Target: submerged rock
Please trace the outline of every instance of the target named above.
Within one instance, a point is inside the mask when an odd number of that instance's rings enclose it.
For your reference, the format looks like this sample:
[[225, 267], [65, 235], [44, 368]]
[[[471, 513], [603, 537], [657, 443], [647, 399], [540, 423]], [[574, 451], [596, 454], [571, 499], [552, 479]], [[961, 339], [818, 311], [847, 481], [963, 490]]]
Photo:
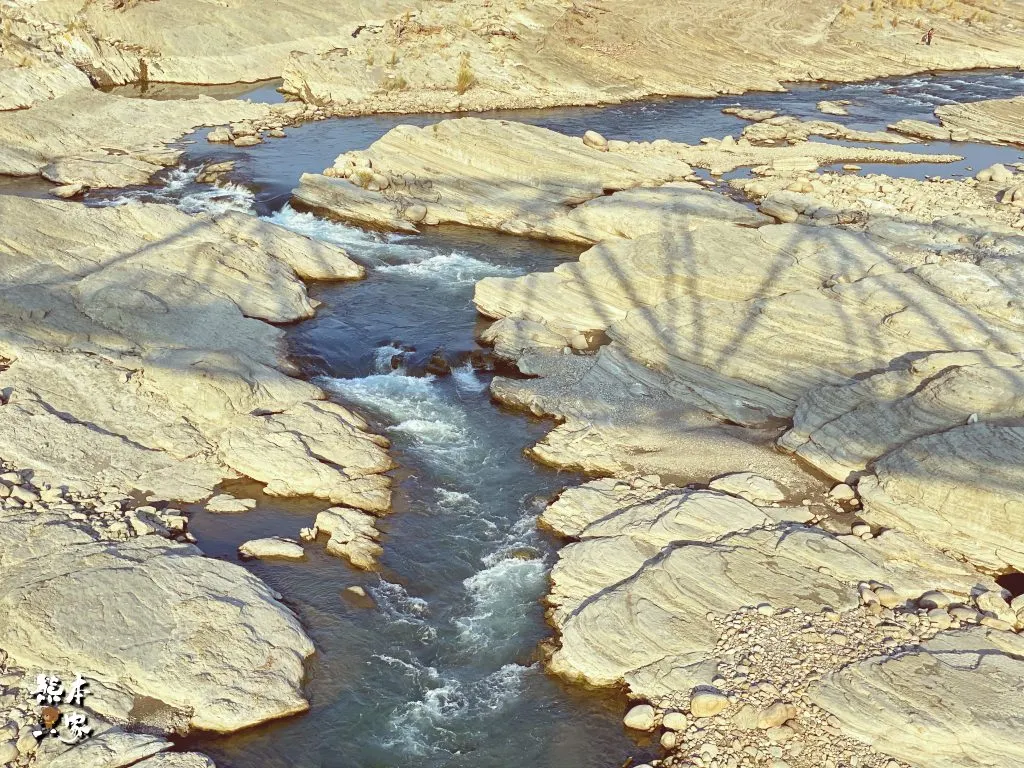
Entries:
[[300, 560], [306, 557], [303, 548], [293, 540], [277, 537], [270, 537], [247, 541], [238, 547], [239, 555], [244, 558]]

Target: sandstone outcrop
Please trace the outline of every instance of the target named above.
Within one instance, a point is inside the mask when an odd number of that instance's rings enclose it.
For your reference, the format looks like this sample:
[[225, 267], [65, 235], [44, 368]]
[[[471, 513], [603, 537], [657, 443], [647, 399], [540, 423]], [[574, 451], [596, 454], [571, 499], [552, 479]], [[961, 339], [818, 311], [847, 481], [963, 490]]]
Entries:
[[97, 209], [71, 204], [2, 196], [0, 210], [5, 224], [4, 273], [0, 287], [0, 348], [7, 365], [0, 375], [7, 394], [0, 412], [0, 454], [34, 470], [42, 481], [84, 490], [110, 485], [164, 498], [194, 500], [207, 497], [220, 480], [242, 474], [265, 483], [267, 494], [310, 495], [381, 512], [389, 507], [388, 481], [379, 474], [391, 467], [384, 439], [369, 434], [362, 418], [328, 401], [320, 389], [285, 375], [292, 370], [282, 351], [282, 331], [268, 324], [311, 316], [314, 308], [299, 277], [353, 279], [363, 273], [340, 249], [310, 240], [249, 217], [234, 214], [198, 220], [164, 205], [134, 205]]
[[413, 4], [394, 0], [370, 3], [359, 0], [301, 1], [284, 6], [272, 1], [208, 3], [191, 0], [160, 0], [156, 2], [93, 3], [85, 0], [57, 3], [36, 3], [29, 0], [13, 0], [5, 5], [6, 33], [47, 54], [53, 55], [87, 73], [90, 79], [102, 86], [139, 82], [162, 82], [204, 84], [250, 82], [279, 77], [288, 59], [295, 52], [319, 53], [351, 44], [353, 31], [368, 20], [402, 13]]
[[717, 491], [681, 489], [645, 479], [631, 483], [602, 479], [566, 492], [543, 516], [545, 524], [578, 540], [563, 549], [552, 575], [552, 619], [561, 632], [561, 647], [551, 659], [554, 670], [602, 686], [624, 680], [635, 695], [663, 704], [698, 684], [711, 683], [707, 665], [719, 634], [710, 617], [765, 603], [777, 610], [794, 607], [813, 614], [824, 605], [839, 611], [852, 610], [860, 601], [857, 585], [870, 582], [884, 584], [903, 600], [918, 598], [934, 585], [966, 602], [981, 585], [997, 589], [976, 571], [903, 534], [891, 531], [871, 539], [830, 535], [820, 529], [776, 521], [785, 514]]
[[939, 106], [935, 111], [944, 128], [962, 133], [970, 140], [996, 144], [1007, 144], [1024, 146], [1024, 96], [1010, 99], [990, 100], [960, 104], [952, 104]]
[[921, 180], [874, 174], [865, 175], [806, 172], [801, 170], [763, 175], [755, 179], [734, 179], [729, 184], [759, 203], [759, 209], [781, 220], [777, 212], [784, 209], [790, 212], [789, 221], [809, 221], [820, 224], [864, 223], [870, 216], [879, 230], [886, 219], [906, 223], [939, 224], [946, 232], [941, 236], [952, 243], [948, 230], [958, 226], [974, 231], [993, 226], [1003, 234], [1003, 228], [1024, 229], [1024, 198], [1017, 204], [1011, 191], [1016, 187], [1014, 173], [1004, 167], [1007, 175], [999, 179], [941, 179]]
[[41, 175], [58, 184], [80, 183], [92, 187], [117, 187], [144, 183], [160, 169], [177, 163], [181, 151], [168, 148], [166, 144], [201, 126], [265, 117], [271, 114], [270, 106], [238, 101], [220, 101], [207, 97], [185, 100], [146, 100], [115, 96], [88, 89], [78, 89], [40, 103], [29, 109], [0, 113], [0, 174], [15, 176]]
[[872, 745], [875, 749], [923, 768], [968, 768], [1017, 765], [1024, 759], [1024, 747], [1016, 737], [1015, 706], [1024, 669], [1024, 638], [980, 627], [953, 633], [945, 633], [898, 657], [875, 657], [830, 674], [812, 695], [815, 701], [838, 718], [842, 731]]
[[343, 507], [334, 507], [319, 513], [311, 530], [312, 538], [323, 532], [328, 535], [326, 550], [328, 554], [348, 559], [355, 567], [366, 570], [373, 569], [377, 558], [383, 553], [383, 549], [377, 542], [380, 536], [372, 516], [354, 509]]
[[[678, 488], [647, 476], [632, 482], [603, 478], [566, 491], [543, 513], [542, 522], [575, 540], [562, 550], [552, 574], [549, 617], [560, 633], [561, 644], [549, 661], [554, 672], [595, 685], [625, 684], [644, 717], [633, 719], [646, 730], [662, 729], [660, 743], [670, 754], [663, 766], [681, 758], [739, 753], [755, 758], [780, 758], [802, 768], [856, 756], [857, 764], [891, 768], [890, 757], [906, 760], [894, 765], [953, 766], [941, 759], [959, 708], [975, 706], [956, 694], [978, 673], [978, 712], [989, 712], [989, 690], [997, 713], [953, 755], [1015, 756], [1017, 748], [1004, 698], [1012, 695], [1020, 676], [1021, 640], [1010, 631], [1024, 622], [1007, 608], [999, 588], [985, 575], [896, 530], [861, 538], [788, 522], [786, 507], [760, 506], [715, 490]], [[989, 638], [946, 671], [912, 661], [933, 648], [959, 643], [959, 636], [979, 638]], [[997, 622], [978, 613], [982, 605], [1000, 606], [1009, 621]], [[934, 728], [937, 737], [922, 749], [916, 734]], [[928, 585], [941, 585], [943, 608], [929, 608], [937, 592]], [[932, 680], [948, 695], [933, 697]], [[952, 711], [942, 703], [948, 696], [958, 700]], [[980, 739], [991, 739], [991, 745], [974, 750]], [[999, 625], [999, 630], [978, 628], [978, 623]], [[992, 662], [978, 668], [978, 653]], [[688, 726], [687, 710], [699, 727]], [[951, 627], [975, 627], [944, 634]]]
[[48, 100], [69, 92], [90, 88], [91, 84], [86, 74], [54, 53], [42, 51], [29, 44], [19, 44], [8, 36], [0, 50], [0, 111], [25, 109], [39, 102]]
[[808, 142], [795, 146], [775, 147], [713, 141], [697, 146], [660, 141], [638, 142], [609, 141], [606, 150], [590, 147], [580, 138], [511, 121], [467, 118], [445, 121], [426, 127], [398, 126], [365, 150], [342, 154], [323, 175], [304, 174], [293, 194], [295, 203], [338, 218], [385, 229], [415, 231], [419, 225], [454, 223], [529, 236], [590, 243], [623, 233], [624, 226], [633, 231], [655, 228], [662, 212], [714, 217], [720, 212], [735, 221], [752, 224], [763, 220], [696, 186], [680, 187], [672, 182], [698, 180], [694, 166], [719, 175], [747, 165], [772, 169], [801, 168], [812, 170], [822, 163], [866, 161], [881, 162], [948, 162], [957, 158], [949, 155], [927, 155]]
[[[131, 696], [145, 696], [167, 710], [162, 716], [185, 727], [227, 732], [306, 709], [307, 705], [300, 692], [304, 660], [314, 649], [295, 618], [275, 600], [267, 586], [237, 566], [204, 557], [194, 547], [167, 542], [151, 535], [120, 543], [99, 540], [68, 524], [64, 515], [10, 510], [4, 512], [0, 548], [0, 606], [0, 644], [21, 666], [77, 670], [108, 688]], [[117, 699], [108, 694], [89, 703], [105, 716], [126, 722], [129, 711], [105, 711], [102, 704]]]
[[917, 45], [921, 30], [899, 16], [902, 6], [883, 1], [861, 10], [850, 4], [805, 0], [780, 8], [756, 0], [658, 3], [642, 0], [628, 5], [600, 0], [583, 4], [557, 0], [526, 3], [521, 0], [464, 0], [455, 3], [431, 4], [367, 26], [332, 50], [296, 53], [284, 71], [285, 90], [309, 102], [325, 105], [339, 113], [446, 111], [605, 103], [658, 95], [705, 96], [749, 90], [781, 90], [783, 82], [805, 80], [849, 81], [921, 71], [1019, 65], [1021, 20], [1000, 11], [994, 3], [984, 3], [969, 26], [953, 17], [953, 12], [915, 8], [915, 22], [934, 27], [942, 45]]
[[280, 537], [268, 537], [248, 541], [239, 546], [239, 555], [244, 558], [269, 559], [300, 560], [304, 558], [304, 550], [298, 543], [293, 540]]

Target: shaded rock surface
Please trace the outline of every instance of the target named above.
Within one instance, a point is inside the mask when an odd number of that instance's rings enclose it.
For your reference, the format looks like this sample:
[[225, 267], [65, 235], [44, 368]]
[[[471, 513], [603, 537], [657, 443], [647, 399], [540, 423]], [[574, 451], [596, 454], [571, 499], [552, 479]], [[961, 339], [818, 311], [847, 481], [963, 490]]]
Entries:
[[265, 483], [267, 494], [310, 495], [383, 512], [389, 505], [388, 480], [379, 474], [391, 467], [384, 439], [369, 434], [362, 418], [328, 401], [318, 388], [285, 375], [292, 370], [282, 351], [283, 331], [270, 325], [310, 316], [314, 308], [299, 277], [352, 279], [363, 273], [340, 249], [312, 241], [261, 221], [235, 214], [199, 220], [160, 204], [91, 209], [68, 203], [1, 197], [0, 214], [5, 222], [0, 285], [0, 352], [6, 361], [0, 379], [7, 395], [0, 411], [0, 455], [35, 471], [40, 480], [81, 490], [112, 486], [171, 499], [196, 500], [209, 496], [219, 480], [244, 475]]
[[[567, 136], [547, 129], [508, 121], [467, 118], [443, 121], [429, 127], [398, 126], [365, 150], [343, 153], [324, 174], [304, 174], [293, 193], [295, 202], [339, 218], [382, 228], [412, 231], [419, 225], [454, 223], [523, 235], [590, 243], [618, 234], [622, 227], [658, 228], [658, 214], [667, 211], [713, 217], [719, 210], [731, 218], [755, 224], [758, 217], [694, 185], [681, 187], [670, 182], [699, 180], [691, 168], [700, 166], [721, 174], [742, 166], [796, 163], [801, 167], [841, 161], [920, 162], [927, 156], [892, 151], [806, 142], [798, 146], [773, 147], [713, 142], [697, 146], [666, 142], [609, 142], [605, 151], [588, 146], [582, 138]], [[941, 163], [955, 158], [948, 155], [933, 155], [926, 158]]]

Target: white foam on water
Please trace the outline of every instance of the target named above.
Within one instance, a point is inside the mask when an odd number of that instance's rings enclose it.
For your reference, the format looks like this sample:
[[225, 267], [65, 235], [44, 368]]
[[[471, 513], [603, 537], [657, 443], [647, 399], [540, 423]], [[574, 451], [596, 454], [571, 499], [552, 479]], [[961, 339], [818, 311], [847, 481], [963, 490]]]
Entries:
[[381, 578], [379, 584], [368, 588], [381, 614], [385, 616], [391, 624], [404, 625], [411, 628], [415, 637], [424, 645], [436, 641], [436, 629], [428, 624], [429, 605], [425, 599], [410, 596], [404, 587]]
[[231, 211], [246, 213], [252, 213], [254, 208], [255, 196], [254, 192], [245, 186], [231, 182], [225, 182], [211, 187], [186, 194], [181, 197], [177, 205], [180, 210], [190, 214], [203, 213], [221, 214]]
[[407, 376], [397, 371], [388, 374], [377, 374], [357, 379], [344, 379], [322, 378], [317, 381], [327, 389], [354, 403], [374, 411], [394, 423], [386, 430], [408, 438], [410, 448], [419, 452], [425, 460], [449, 466], [454, 461], [466, 461], [475, 442], [472, 437], [465, 413], [457, 406], [448, 402], [432, 376], [420, 377]]
[[[421, 682], [419, 697], [398, 708], [387, 721], [388, 736], [383, 745], [408, 754], [420, 756], [444, 752], [455, 753], [462, 751], [467, 739], [474, 737], [474, 721], [500, 712], [520, 696], [524, 676], [532, 668], [514, 664], [507, 664], [479, 680], [467, 682], [442, 677], [431, 667], [422, 667], [426, 673], [418, 678]], [[482, 733], [476, 733], [476, 738], [484, 737]]]
[[386, 268], [396, 262], [400, 264], [428, 259], [433, 252], [417, 245], [404, 243], [402, 238], [394, 235], [373, 232], [321, 217], [308, 212], [299, 212], [287, 204], [279, 210], [263, 219], [308, 237], [345, 248], [355, 256]]
[[163, 190], [169, 193], [174, 193], [182, 189], [195, 182], [201, 170], [202, 166], [197, 166], [189, 168], [178, 166], [173, 169], [166, 174]]
[[464, 580], [464, 584], [472, 604], [472, 609], [468, 614], [455, 620], [461, 643], [466, 651], [498, 651], [503, 644], [516, 642], [517, 635], [526, 623], [529, 612], [545, 592], [547, 584], [547, 567], [541, 559], [504, 558]]
[[393, 364], [395, 356], [404, 358], [408, 353], [400, 347], [392, 344], [377, 347], [374, 354], [374, 372], [378, 374], [390, 374], [394, 372], [401, 374], [405, 374], [405, 369], [404, 364], [400, 364], [396, 369]]
[[464, 431], [460, 429], [458, 425], [447, 422], [441, 419], [408, 419], [389, 429], [390, 432], [404, 433], [411, 436], [421, 443], [444, 444], [464, 440], [466, 436]]
[[456, 388], [460, 394], [477, 394], [486, 391], [489, 387], [489, 383], [485, 380], [480, 378], [470, 362], [467, 362], [456, 368], [452, 369], [452, 377], [455, 384]]
[[438, 503], [445, 508], [463, 510], [475, 510], [479, 508], [479, 502], [471, 495], [467, 493], [443, 488], [434, 488], [434, 491], [438, 498]]
[[447, 254], [438, 254], [416, 261], [400, 264], [382, 265], [377, 268], [380, 272], [410, 276], [422, 279], [442, 280], [448, 283], [474, 283], [483, 277], [494, 276], [513, 276], [522, 274], [521, 270], [489, 263], [458, 252]]

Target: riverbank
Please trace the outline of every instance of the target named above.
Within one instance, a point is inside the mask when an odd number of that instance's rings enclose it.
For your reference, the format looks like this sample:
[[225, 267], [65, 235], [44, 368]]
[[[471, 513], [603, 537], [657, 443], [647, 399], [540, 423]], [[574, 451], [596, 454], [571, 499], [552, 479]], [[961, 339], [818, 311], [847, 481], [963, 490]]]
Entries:
[[[953, 153], [806, 142], [807, 116], [775, 137], [754, 134], [704, 142], [610, 141], [512, 129], [495, 141], [486, 123], [469, 141], [445, 123], [436, 132], [460, 154], [486, 150], [486, 176], [447, 160], [441, 175], [424, 164], [416, 131], [400, 129], [374, 149], [347, 155], [315, 184], [333, 192], [347, 178], [362, 220], [408, 231], [444, 221], [595, 246], [580, 261], [529, 277], [445, 252], [373, 268], [480, 279], [479, 306], [500, 319], [484, 337], [534, 379], [496, 379], [492, 391], [511, 405], [565, 420], [545, 438], [535, 427], [516, 435], [545, 463], [638, 480], [686, 509], [675, 523], [734, 570], [732, 545], [763, 553], [790, 539], [811, 542], [783, 564], [794, 581], [834, 595], [841, 631], [853, 651], [834, 654], [832, 693], [800, 689], [789, 702], [814, 724], [818, 706], [838, 717], [847, 751], [879, 738], [838, 664], [863, 661], [866, 677], [898, 648], [927, 664], [933, 653], [983, 653], [996, 659], [993, 675], [1015, 675], [1018, 654], [1006, 642], [1015, 623], [989, 577], [1020, 558], [986, 508], [1017, 493], [1016, 475], [991, 471], [982, 498], [943, 502], [948, 465], [971, 469], [993, 450], [1015, 465], [1016, 367], [997, 351], [1017, 355], [1014, 304], [984, 298], [993, 280], [1015, 285], [1016, 239], [1006, 179], [936, 184], [818, 174], [819, 165], [953, 160]], [[265, 485], [256, 506], [296, 496], [380, 515], [390, 505], [394, 450], [380, 432], [451, 467], [450, 448], [503, 439], [508, 421], [484, 419], [470, 432], [454, 401], [487, 405], [477, 374], [468, 369], [444, 383], [391, 371], [460, 368], [472, 355], [437, 361], [377, 328], [368, 355], [387, 367], [331, 370], [315, 385], [302, 381], [285, 351], [283, 325], [311, 318], [319, 305], [302, 281], [356, 280], [365, 270], [322, 236], [326, 222], [302, 220], [313, 240], [273, 223], [224, 211], [188, 216], [170, 204], [124, 205], [89, 191], [163, 179], [184, 155], [164, 145], [198, 126], [233, 123], [201, 150], [241, 158], [271, 149], [261, 142], [334, 110], [327, 106], [121, 99], [84, 88], [79, 73], [123, 69], [123, 80], [195, 66], [197, 79], [277, 72], [291, 35], [214, 61], [165, 50], [158, 66], [128, 43], [135, 21], [181, 8], [162, 0], [111, 10], [94, 4], [60, 20], [5, 29], [4, 55], [19, 49], [28, 63], [3, 69], [11, 110], [0, 114], [8, 173], [44, 176], [91, 205], [0, 196], [4, 223], [3, 349], [4, 506], [5, 699], [16, 728], [5, 728], [4, 755], [24, 765], [87, 760], [86, 752], [34, 755], [26, 704], [34, 672], [49, 666], [76, 667], [97, 683], [97, 714], [116, 724], [92, 740], [95, 759], [137, 760], [172, 743], [123, 730], [232, 731], [303, 710], [309, 701], [310, 627], [332, 613], [355, 577], [343, 569], [299, 623], [271, 589], [236, 565], [197, 556], [183, 501], [201, 502], [241, 475]], [[424, 601], [393, 581], [359, 583], [385, 619], [406, 628], [391, 639], [410, 648], [422, 632], [440, 632], [445, 641], [384, 662], [362, 647], [360, 663], [406, 670], [386, 695], [363, 682], [354, 701], [339, 696], [354, 683], [333, 668], [313, 690], [358, 712], [373, 700], [387, 729], [404, 713], [415, 727], [390, 743], [353, 716], [331, 738], [360, 745], [354, 758], [437, 761], [486, 752], [497, 766], [518, 746], [490, 717], [525, 690], [544, 690], [538, 712], [558, 712], [535, 751], [554, 765], [622, 753], [593, 735], [608, 713], [593, 707], [584, 740], [559, 688], [547, 684], [529, 654], [542, 635], [535, 609], [546, 567], [542, 547], [528, 534], [538, 507], [529, 470], [508, 487], [483, 474], [468, 488], [425, 485], [417, 491], [458, 510], [452, 538], [441, 524], [393, 546], [383, 524], [384, 568], [390, 545], [415, 567], [407, 583], [418, 586], [462, 556], [430, 597], [440, 619], [423, 620]], [[694, 678], [642, 665], [655, 651], [641, 643], [597, 673], [592, 645], [618, 650], [574, 613], [556, 618], [564, 645], [553, 665], [567, 676], [604, 684], [621, 671], [637, 695], [658, 705], [654, 725], [689, 707]], [[623, 516], [625, 530], [577, 531], [617, 554], [594, 563], [567, 550], [555, 579], [572, 599], [599, 604], [608, 576], [660, 592], [664, 582], [620, 552], [668, 559], [681, 530]], [[755, 531], [719, 527], [697, 534], [686, 484], [752, 468], [784, 486], [790, 497], [755, 498], [739, 512]], [[790, 611], [766, 628], [745, 607], [756, 598], [806, 610], [815, 601], [743, 583], [702, 615], [716, 630], [733, 623], [775, 650], [808, 658], [787, 640], [800, 615]], [[906, 602], [937, 586], [949, 591], [948, 621], [1003, 632], [915, 648], [945, 622]], [[743, 693], [749, 673], [723, 670], [735, 704], [722, 717], [769, 707], [770, 687]], [[353, 523], [332, 548], [365, 564], [381, 554], [369, 527]], [[760, 204], [760, 213], [710, 190], [715, 176], [751, 168], [763, 186], [733, 185]], [[851, 504], [830, 503], [822, 478], [841, 475], [861, 489], [865, 520], [853, 520]], [[911, 550], [921, 561], [893, 568], [887, 527], [929, 531]], [[711, 507], [731, 510], [762, 481], [748, 476], [711, 494]], [[810, 572], [805, 550], [820, 547], [855, 563], [838, 575]], [[668, 760], [683, 759], [713, 723], [694, 722], [670, 742]], [[462, 456], [464, 470], [514, 463], [505, 443], [492, 454]], [[827, 433], [834, 416], [864, 441], [850, 456]], [[978, 750], [1007, 741], [1001, 719], [963, 742]], [[398, 314], [386, 294], [372, 294], [359, 307], [379, 320]], [[930, 544], [987, 567], [967, 589], [962, 564], [926, 548]], [[316, 646], [344, 664], [347, 649], [319, 625]], [[921, 470], [915, 450], [930, 436], [942, 461]], [[210, 161], [187, 184], [204, 184], [233, 172]], [[943, 527], [969, 508], [971, 535], [946, 536]], [[206, 758], [175, 754], [138, 764], [199, 766]], [[691, 350], [680, 312], [708, 325]], [[723, 650], [706, 645], [669, 651], [704, 662]], [[110, 601], [126, 580], [146, 610]], [[674, 617], [701, 616], [686, 594], [670, 604]], [[273, 534], [296, 538], [317, 519], [310, 515]], [[883, 395], [900, 401], [893, 422], [877, 417]], [[435, 538], [450, 547], [419, 562], [413, 555]], [[679, 231], [693, 249], [693, 263], [677, 264]], [[472, 662], [481, 646], [497, 648], [486, 672]], [[885, 584], [904, 602], [901, 610], [880, 606]], [[333, 742], [302, 754], [308, 762], [337, 752]], [[812, 472], [771, 447], [777, 442], [817, 468]], [[923, 408], [932, 432], [920, 435], [910, 423]], [[868, 527], [874, 544], [849, 540], [854, 525]], [[458, 538], [476, 520], [471, 558]], [[982, 682], [943, 675], [951, 691]], [[83, 43], [94, 22], [116, 30]], [[247, 500], [218, 499], [221, 510], [251, 507]], [[496, 486], [514, 498], [497, 506], [487, 495]], [[908, 745], [894, 742], [881, 751], [904, 759]], [[877, 350], [850, 341], [882, 333]], [[360, 251], [396, 245], [356, 238]], [[270, 183], [293, 185], [295, 164]], [[796, 331], [817, 346], [794, 352]], [[754, 315], [776, 323], [777, 333], [762, 332]], [[355, 402], [379, 424], [336, 403]], [[324, 547], [309, 544], [303, 556], [312, 562]], [[509, 572], [521, 588], [497, 589]], [[544, 494], [566, 482], [546, 475]], [[713, 727], [732, 738], [731, 718]], [[218, 554], [233, 560], [241, 540]], [[807, 306], [784, 306], [797, 293]]]
[[[450, 221], [525, 235], [594, 242], [577, 263], [519, 278], [486, 278], [477, 284], [474, 303], [495, 322], [482, 336], [528, 378], [495, 378], [491, 390], [499, 401], [560, 422], [531, 453], [554, 466], [608, 473], [618, 478], [566, 492], [545, 514], [549, 526], [574, 538], [553, 570], [550, 617], [560, 635], [549, 668], [591, 686], [624, 684], [640, 706], [626, 721], [644, 731], [663, 727], [664, 765], [683, 765], [737, 752], [809, 766], [856, 756], [866, 765], [945, 765], [949, 754], [899, 726], [884, 734], [863, 714], [866, 698], [881, 699], [893, 723], [940, 722], [931, 698], [911, 683], [914, 669], [949, 652], [992, 655], [971, 684], [957, 667], [939, 663], [931, 684], [1003, 696], [1005, 675], [1019, 677], [1024, 605], [992, 579], [1024, 566], [1014, 541], [1011, 509], [1020, 495], [1020, 337], [1012, 303], [992, 298], [994, 286], [1014, 284], [1021, 270], [1018, 217], [1002, 189], [1015, 183], [1012, 169], [988, 169], [975, 180], [940, 183], [815, 173], [814, 145], [795, 139], [783, 150], [805, 159], [789, 163], [781, 148], [710, 142], [698, 151], [735, 155], [765, 153], [755, 177], [732, 183], [758, 197], [764, 218], [687, 180], [690, 168], [660, 162], [658, 179], [645, 166], [651, 152], [692, 161], [691, 148], [655, 142], [648, 149], [589, 134], [581, 140], [501, 121], [459, 120], [421, 129], [397, 128], [366, 151], [341, 155], [325, 177], [302, 177], [295, 199], [343, 218], [401, 227]], [[958, 730], [957, 760], [973, 760], [982, 752], [1003, 765], [1018, 755], [1008, 716], [991, 716], [983, 726]], [[763, 633], [775, 651], [731, 641]], [[960, 696], [951, 706], [964, 718], [980, 702]], [[974, 195], [972, 206], [954, 202], [960, 187]], [[865, 199], [870, 192], [889, 193], [895, 205]], [[806, 672], [774, 667], [789, 658]], [[817, 649], [811, 635], [842, 652]], [[778, 448], [802, 460], [786, 465]], [[752, 677], [758, 658], [771, 667]]]

